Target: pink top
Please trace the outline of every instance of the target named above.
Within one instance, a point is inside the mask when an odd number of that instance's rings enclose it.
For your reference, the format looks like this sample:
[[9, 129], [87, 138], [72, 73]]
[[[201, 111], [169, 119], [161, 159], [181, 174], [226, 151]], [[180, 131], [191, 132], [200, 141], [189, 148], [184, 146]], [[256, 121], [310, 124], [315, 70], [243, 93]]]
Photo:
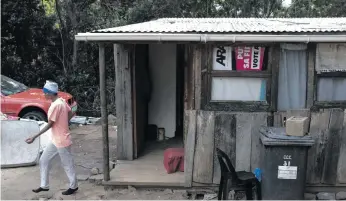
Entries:
[[54, 123], [51, 129], [52, 137], [52, 141], [54, 145], [58, 148], [67, 147], [71, 145], [72, 143], [70, 135], [68, 121], [69, 123], [68, 114], [70, 110], [71, 112], [71, 108], [68, 105], [63, 99], [59, 98], [53, 102], [52, 103], [48, 111], [48, 119], [49, 121], [53, 121]]

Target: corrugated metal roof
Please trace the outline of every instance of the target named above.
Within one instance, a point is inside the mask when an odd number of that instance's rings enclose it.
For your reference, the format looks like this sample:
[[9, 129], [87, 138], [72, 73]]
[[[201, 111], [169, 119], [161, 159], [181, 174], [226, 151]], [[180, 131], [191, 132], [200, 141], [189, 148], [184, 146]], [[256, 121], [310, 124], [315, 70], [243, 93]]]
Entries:
[[92, 32], [111, 33], [173, 33], [218, 33], [222, 32], [227, 33], [240, 33], [245, 32], [249, 33], [258, 32], [266, 32], [270, 33], [281, 32], [291, 33], [302, 32], [346, 32], [346, 18], [162, 18], [157, 20], [141, 23], [99, 30]]

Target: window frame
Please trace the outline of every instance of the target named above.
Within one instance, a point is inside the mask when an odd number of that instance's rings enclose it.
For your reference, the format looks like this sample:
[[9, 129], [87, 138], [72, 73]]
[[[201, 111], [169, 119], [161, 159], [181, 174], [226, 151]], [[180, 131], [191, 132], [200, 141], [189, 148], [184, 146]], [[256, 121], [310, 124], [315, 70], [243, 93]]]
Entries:
[[[279, 59], [280, 53], [278, 47], [280, 46], [277, 44], [269, 43], [249, 43], [229, 44], [225, 43], [223, 44], [217, 44], [207, 45], [203, 48], [202, 53], [202, 63], [202, 67], [201, 71], [202, 75], [202, 95], [201, 93], [202, 101], [201, 108], [205, 110], [222, 111], [261, 112], [268, 112], [276, 110], [276, 101], [277, 87], [277, 70], [279, 63]], [[266, 64], [266, 70], [262, 71], [231, 71], [213, 70], [213, 49], [218, 46], [230, 46], [234, 48], [238, 46], [256, 46], [265, 47], [268, 54]], [[266, 79], [266, 101], [216, 101], [211, 99], [212, 79], [214, 77], [224, 77], [229, 78], [233, 77], [244, 78], [262, 78]]]
[[342, 101], [319, 101], [317, 100], [318, 86], [318, 79], [323, 78], [345, 78], [346, 80], [346, 72], [326, 72], [320, 73], [318, 74], [315, 69], [316, 77], [316, 83], [314, 87], [315, 94], [315, 98], [314, 105], [312, 109], [334, 108], [339, 108], [346, 109], [346, 100]]
[[339, 108], [346, 109], [346, 100], [342, 101], [319, 101], [317, 100], [318, 86], [318, 79], [323, 78], [345, 78], [346, 80], [346, 72], [325, 72], [317, 73], [316, 67], [317, 59], [317, 42], [313, 47], [313, 51], [311, 57], [313, 56], [313, 61], [309, 61], [314, 63], [313, 64], [313, 77], [314, 75], [313, 82], [314, 80], [313, 86], [313, 90], [314, 94], [313, 95], [314, 99], [313, 104], [311, 108], [312, 111], [317, 111], [321, 109], [335, 108]]

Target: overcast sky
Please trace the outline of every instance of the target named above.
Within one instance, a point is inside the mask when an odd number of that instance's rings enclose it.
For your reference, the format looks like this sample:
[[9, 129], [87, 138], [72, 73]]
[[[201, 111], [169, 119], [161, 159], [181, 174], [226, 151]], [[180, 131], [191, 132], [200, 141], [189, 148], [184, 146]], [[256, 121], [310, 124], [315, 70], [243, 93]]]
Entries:
[[292, 2], [292, 0], [283, 0], [283, 4], [282, 2], [283, 7], [289, 7]]

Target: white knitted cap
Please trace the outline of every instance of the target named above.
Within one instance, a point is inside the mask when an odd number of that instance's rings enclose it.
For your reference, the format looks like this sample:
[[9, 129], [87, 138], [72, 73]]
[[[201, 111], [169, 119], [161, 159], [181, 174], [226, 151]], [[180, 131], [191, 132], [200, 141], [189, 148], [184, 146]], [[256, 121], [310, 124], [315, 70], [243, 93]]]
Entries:
[[54, 82], [50, 81], [47, 80], [43, 88], [43, 91], [46, 93], [58, 93], [58, 84]]

